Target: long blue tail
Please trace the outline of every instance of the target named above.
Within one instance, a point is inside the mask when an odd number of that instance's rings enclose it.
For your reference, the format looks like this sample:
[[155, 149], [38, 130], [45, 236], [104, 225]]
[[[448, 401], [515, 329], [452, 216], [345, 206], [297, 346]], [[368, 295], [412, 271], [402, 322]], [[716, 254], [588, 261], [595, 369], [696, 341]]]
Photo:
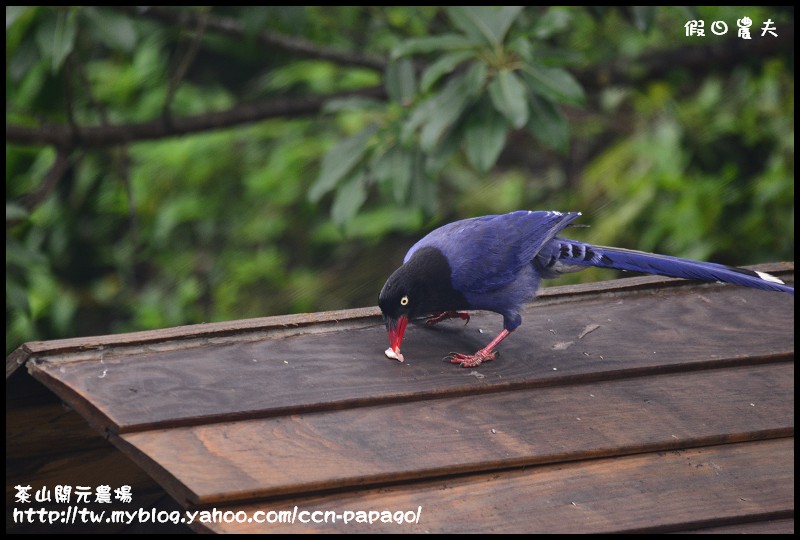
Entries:
[[783, 281], [767, 273], [713, 263], [697, 261], [670, 256], [623, 249], [592, 245], [572, 240], [556, 237], [537, 254], [537, 262], [540, 266], [544, 277], [554, 277], [563, 273], [576, 271], [588, 266], [646, 273], [681, 278], [731, 283], [742, 286], [794, 294], [793, 287], [785, 285]]

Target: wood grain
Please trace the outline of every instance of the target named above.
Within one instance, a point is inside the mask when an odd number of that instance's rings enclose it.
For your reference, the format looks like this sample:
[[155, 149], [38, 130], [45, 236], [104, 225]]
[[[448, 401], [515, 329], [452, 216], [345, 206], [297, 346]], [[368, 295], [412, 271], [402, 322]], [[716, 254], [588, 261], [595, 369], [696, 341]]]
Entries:
[[194, 505], [218, 504], [226, 501], [403, 481], [443, 475], [748, 440], [793, 434], [793, 363], [775, 365], [734, 368], [591, 383], [555, 388], [542, 388], [246, 421], [131, 433], [114, 440], [136, 458], [179, 501]]
[[223, 533], [356, 533], [360, 532], [447, 533], [559, 533], [669, 532], [706, 527], [793, 518], [794, 508], [794, 440], [788, 438], [742, 444], [733, 444], [532, 467], [312, 497], [294, 498], [225, 507], [219, 510], [242, 511], [252, 517], [256, 511], [291, 510], [296, 505], [307, 512], [332, 510], [341, 515], [346, 510], [416, 510], [422, 506], [419, 524], [360, 523], [254, 523], [220, 523], [194, 526], [199, 529]]
[[99, 429], [121, 433], [172, 426], [263, 417], [504, 390], [519, 387], [539, 387], [652, 373], [779, 360], [793, 357], [793, 296], [736, 287], [698, 286], [687, 288], [616, 293], [576, 302], [567, 301], [528, 306], [524, 313], [525, 321], [500, 347], [500, 359], [469, 371], [440, 361], [450, 351], [475, 351], [500, 330], [500, 316], [478, 312], [466, 328], [460, 322], [444, 323], [433, 329], [410, 326], [403, 348], [407, 361], [403, 365], [382, 356], [388, 339], [383, 326], [259, 341], [230, 342], [117, 356], [111, 348], [101, 360], [40, 359], [29, 364], [30, 373], [58, 394]]
[[[101, 355], [109, 348], [137, 353], [148, 346], [157, 346], [175, 341], [191, 344], [197, 340], [254, 339], [264, 339], [308, 332], [358, 326], [362, 323], [373, 324], [381, 317], [377, 306], [315, 313], [306, 313], [189, 325], [163, 329], [99, 336], [80, 337], [56, 340], [27, 342], [6, 358], [6, 378], [29, 359], [44, 356], [70, 355], [75, 356]], [[699, 283], [689, 280], [675, 279], [658, 276], [640, 276], [585, 284], [545, 287], [540, 290], [537, 301], [541, 303], [553, 300], [559, 302], [567, 300], [580, 301], [590, 296], [631, 291], [696, 287]], [[779, 277], [789, 284], [793, 284], [794, 264], [790, 262], [776, 262], [744, 267], [770, 273]]]
[[[7, 502], [15, 481], [44, 484], [131, 482], [147, 504], [176, 509], [162, 489], [184, 508], [248, 512], [276, 510], [423, 510], [419, 525], [336, 523], [194, 523], [194, 530], [211, 532], [787, 532], [794, 529], [794, 296], [750, 289], [649, 276], [544, 290], [523, 312], [523, 325], [501, 344], [499, 360], [468, 370], [440, 361], [450, 351], [475, 352], [500, 331], [500, 316], [477, 312], [467, 326], [455, 320], [432, 329], [410, 324], [403, 346], [404, 365], [382, 357], [388, 338], [376, 308], [232, 321], [143, 332], [25, 344], [7, 357]], [[792, 262], [756, 266], [793, 284]], [[123, 452], [112, 449], [96, 430]]]
[[758, 521], [747, 523], [737, 523], [733, 525], [713, 526], [700, 529], [694, 529], [687, 531], [678, 531], [693, 534], [794, 534], [794, 518], [788, 518], [786, 519], [777, 519]]
[[[84, 524], [79, 521], [73, 524], [51, 523], [37, 523], [38, 516], [31, 522], [20, 522], [13, 519], [13, 511], [44, 508], [48, 511], [64, 512], [69, 505], [54, 502], [53, 493], [57, 485], [77, 486], [88, 486], [94, 491], [97, 486], [106, 485], [116, 489], [124, 485], [131, 486], [134, 500], [130, 505], [114, 501], [110, 504], [82, 503], [77, 506], [98, 512], [145, 509], [164, 495], [164, 490], [144, 471], [118, 450], [95, 434], [94, 436], [103, 446], [93, 445], [84, 449], [71, 449], [58, 453], [58, 438], [51, 439], [51, 449], [47, 455], [30, 455], [28, 460], [16, 459], [6, 461], [6, 531], [17, 533], [47, 533], [60, 532], [83, 533], [122, 533], [127, 524], [106, 522]], [[50, 491], [51, 501], [22, 504], [16, 502], [17, 485], [30, 486], [32, 496], [43, 489]], [[73, 490], [71, 501], [75, 506], [76, 496]]]

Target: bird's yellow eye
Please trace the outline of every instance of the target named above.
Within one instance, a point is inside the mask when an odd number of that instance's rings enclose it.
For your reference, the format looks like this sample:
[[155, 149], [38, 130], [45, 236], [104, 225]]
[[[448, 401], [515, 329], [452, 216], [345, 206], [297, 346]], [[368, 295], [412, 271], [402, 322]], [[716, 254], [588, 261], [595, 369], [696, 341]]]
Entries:
[[409, 301], [409, 300], [408, 296], [403, 296], [400, 301], [400, 303], [403, 307], [404, 306], [408, 305]]

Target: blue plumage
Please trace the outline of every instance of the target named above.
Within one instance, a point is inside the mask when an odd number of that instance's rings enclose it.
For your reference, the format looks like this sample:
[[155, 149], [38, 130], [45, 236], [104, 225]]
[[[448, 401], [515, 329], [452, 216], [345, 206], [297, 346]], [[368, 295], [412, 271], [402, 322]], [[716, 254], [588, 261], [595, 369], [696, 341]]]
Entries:
[[486, 216], [457, 221], [438, 228], [417, 242], [406, 254], [403, 265], [392, 274], [382, 290], [379, 301], [390, 335], [391, 348], [386, 351], [386, 355], [403, 361], [399, 349], [407, 319], [419, 315], [433, 313], [432, 324], [451, 317], [468, 319], [468, 315], [457, 311], [467, 309], [490, 310], [504, 317], [504, 329], [489, 345], [474, 355], [453, 354], [450, 360], [468, 368], [495, 358], [494, 347], [521, 324], [520, 309], [535, 297], [541, 278], [551, 278], [590, 266], [709, 281], [716, 281], [792, 294], [795, 290], [770, 274], [717, 264], [630, 250], [592, 245], [556, 236], [581, 214], [576, 212], [564, 213], [548, 211], [518, 211], [507, 214]]
[[515, 280], [520, 270], [531, 262], [539, 251], [573, 220], [579, 217], [579, 213], [564, 213], [541, 211], [519, 211], [507, 214], [484, 216], [453, 222], [434, 230], [410, 248], [404, 259], [405, 264], [419, 248], [430, 247], [440, 249], [452, 266], [452, 282], [455, 288], [463, 292], [480, 293], [496, 290]]

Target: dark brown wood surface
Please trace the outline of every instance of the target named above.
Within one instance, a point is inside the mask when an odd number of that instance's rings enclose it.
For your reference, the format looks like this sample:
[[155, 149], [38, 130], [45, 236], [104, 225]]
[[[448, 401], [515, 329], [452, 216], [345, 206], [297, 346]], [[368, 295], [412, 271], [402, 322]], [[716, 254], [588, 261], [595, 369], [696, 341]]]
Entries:
[[[136, 508], [147, 508], [163, 498], [171, 499], [150, 475], [87, 425], [86, 420], [75, 412], [65, 407], [57, 397], [28, 376], [24, 371], [20, 371], [7, 380], [6, 399], [6, 533], [47, 534], [67, 532], [77, 534], [119, 533], [129, 531], [128, 524], [123, 522], [79, 523], [65, 524], [38, 521], [38, 517], [14, 518], [14, 512], [43, 508], [60, 516], [67, 505], [51, 500], [21, 505], [17, 500], [18, 486], [29, 486], [31, 495], [48, 490], [52, 496], [55, 486], [117, 486], [128, 485], [135, 494]], [[108, 511], [108, 505], [92, 503], [81, 506], [97, 512]], [[115, 511], [126, 507], [113, 504]]]
[[109, 349], [98, 359], [40, 361], [31, 366], [32, 375], [68, 396], [69, 403], [103, 429], [121, 433], [156, 428], [306, 412], [392, 402], [488, 392], [517, 387], [536, 387], [649, 373], [790, 358], [793, 354], [793, 326], [785, 323], [793, 317], [793, 299], [789, 295], [728, 286], [713, 285], [650, 290], [614, 295], [594, 294], [555, 303], [531, 304], [524, 312], [523, 326], [499, 346], [500, 359], [474, 370], [457, 369], [441, 360], [449, 351], [475, 352], [501, 330], [501, 317], [491, 313], [477, 313], [466, 327], [460, 322], [447, 322], [434, 329], [410, 325], [403, 345], [404, 365], [383, 356], [389, 340], [378, 316], [368, 328], [353, 328], [274, 339], [214, 343], [211, 339], [191, 347], [162, 346], [159, 350], [119, 356]]
[[442, 475], [602, 457], [793, 435], [793, 363], [784, 363], [644, 377], [412, 402], [126, 434], [121, 439], [172, 477], [169, 486], [181, 486], [172, 495], [192, 505], [219, 504], [223, 501], [400, 481]]
[[409, 532], [454, 533], [494, 532], [499, 533], [553, 533], [670, 532], [729, 523], [747, 523], [762, 519], [791, 518], [793, 514], [793, 439], [778, 439], [746, 444], [736, 444], [626, 456], [613, 459], [595, 460], [491, 472], [318, 497], [308, 497], [224, 508], [219, 510], [245, 511], [251, 517], [257, 511], [292, 510], [295, 505], [306, 511], [333, 510], [340, 514], [347, 510], [421, 510], [419, 524], [401, 524], [375, 522], [371, 524], [349, 523], [222, 523], [213, 524], [207, 529], [217, 532]]
[[[501, 344], [499, 360], [468, 370], [441, 361], [450, 351], [475, 352], [501, 330], [499, 315], [477, 312], [467, 326], [456, 320], [432, 328], [410, 324], [403, 345], [404, 365], [382, 356], [389, 340], [375, 308], [213, 324], [133, 334], [26, 344], [7, 359], [7, 376], [21, 365], [118, 447], [185, 508], [251, 512], [268, 508], [424, 509], [418, 526], [224, 523], [191, 525], [194, 529], [222, 532], [477, 532], [490, 531], [571, 532], [741, 530], [793, 530], [794, 299], [791, 295], [654, 277], [546, 289], [523, 313], [523, 325]], [[778, 263], [758, 267], [793, 283], [793, 264]]]

